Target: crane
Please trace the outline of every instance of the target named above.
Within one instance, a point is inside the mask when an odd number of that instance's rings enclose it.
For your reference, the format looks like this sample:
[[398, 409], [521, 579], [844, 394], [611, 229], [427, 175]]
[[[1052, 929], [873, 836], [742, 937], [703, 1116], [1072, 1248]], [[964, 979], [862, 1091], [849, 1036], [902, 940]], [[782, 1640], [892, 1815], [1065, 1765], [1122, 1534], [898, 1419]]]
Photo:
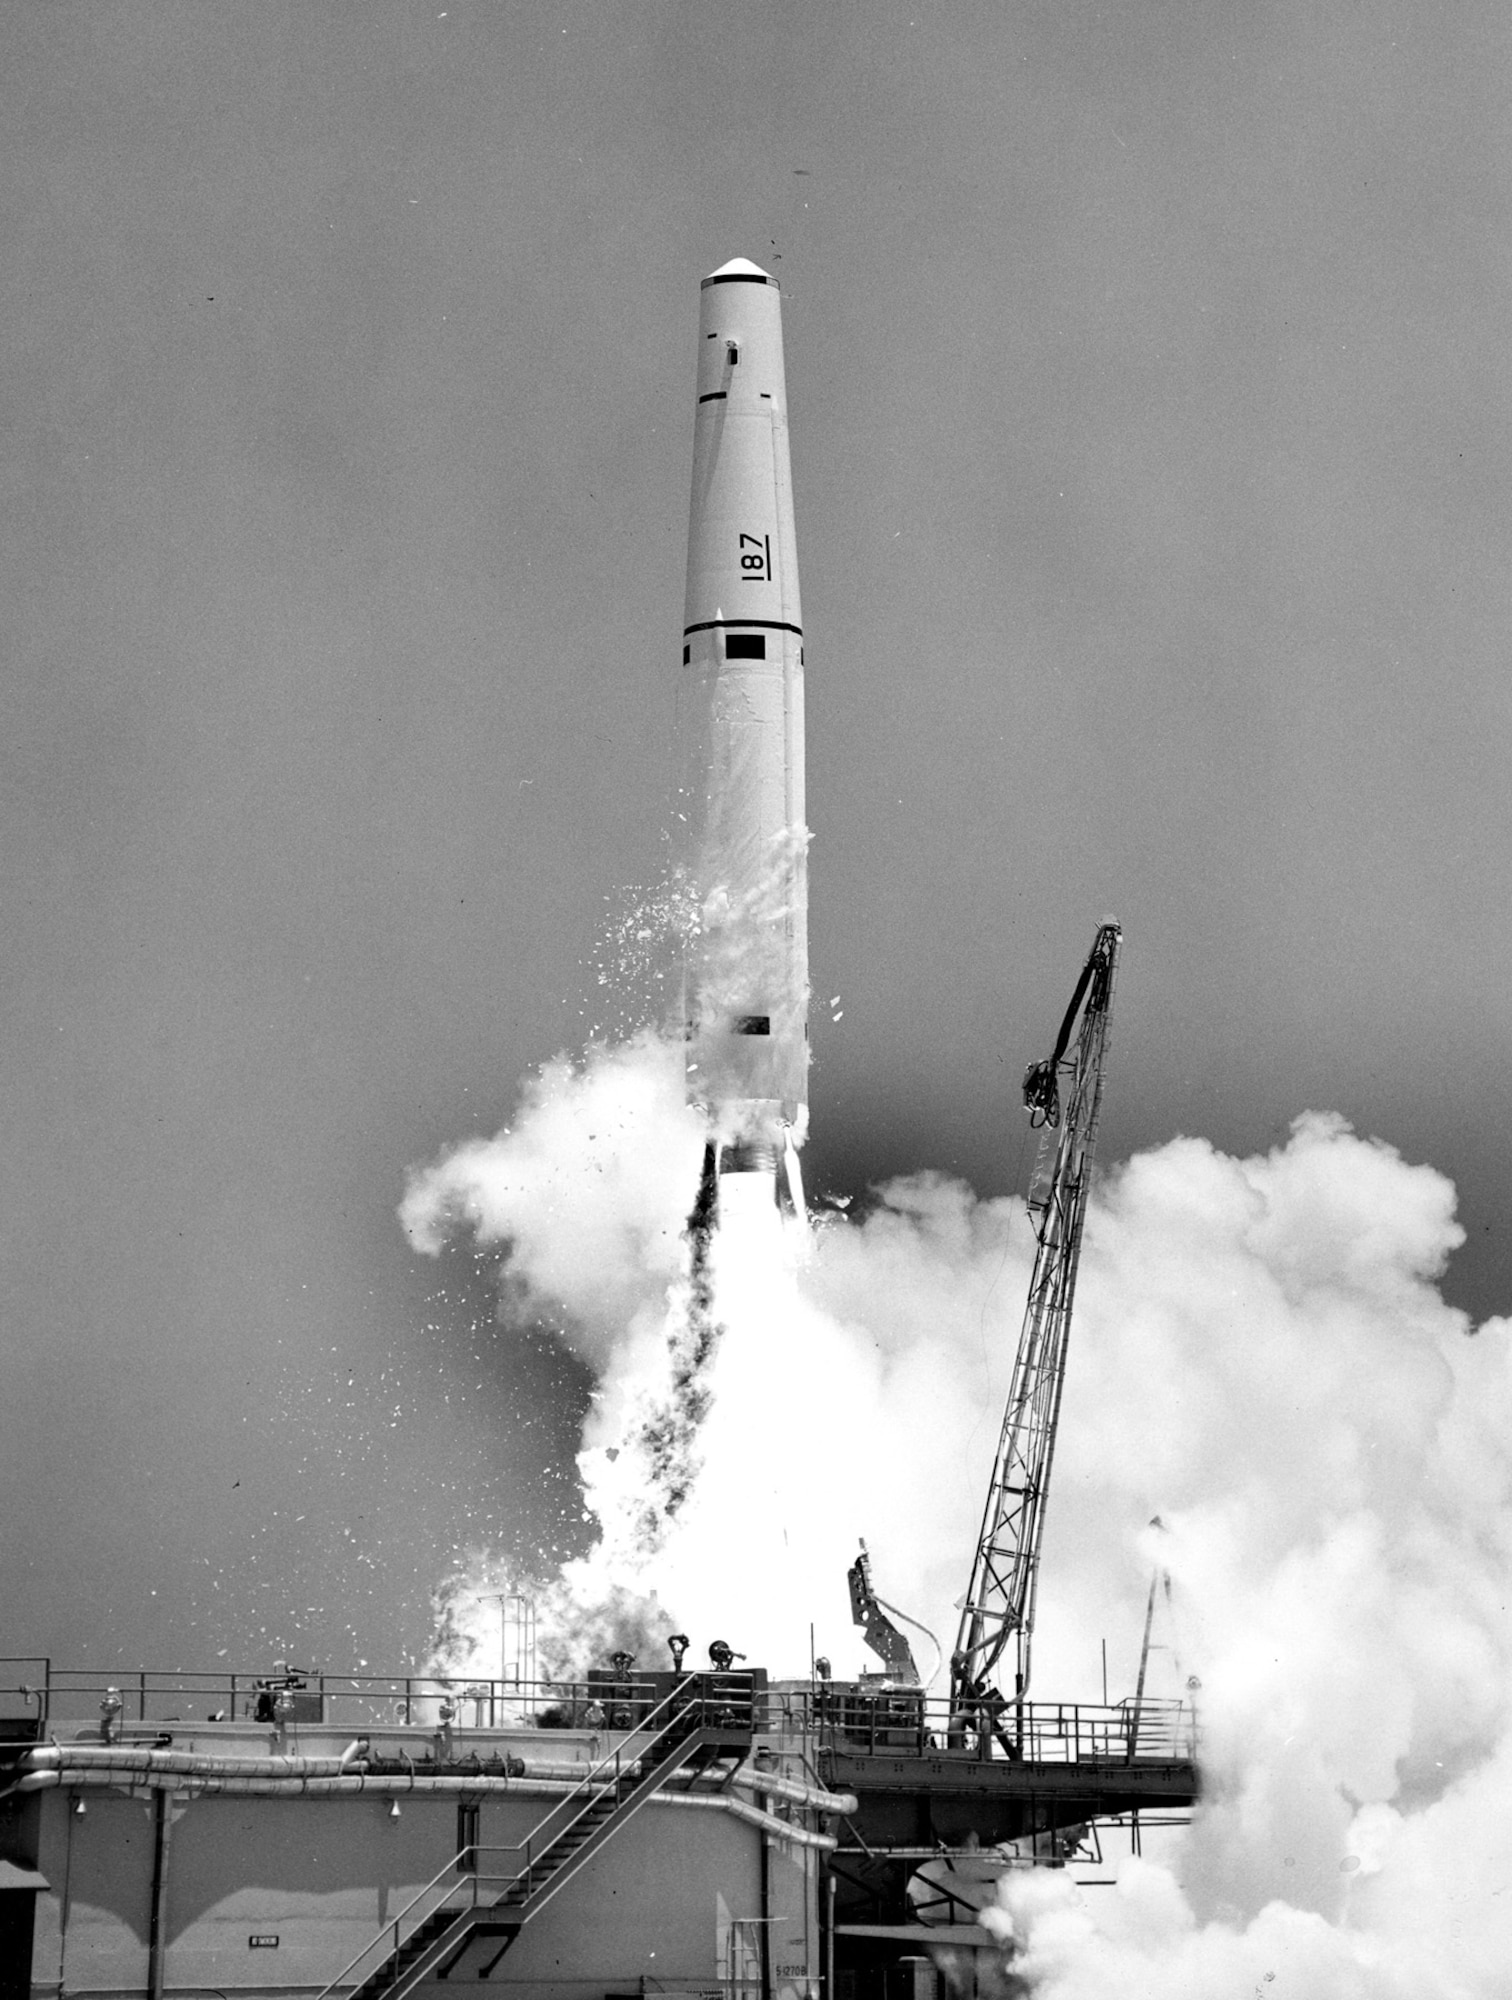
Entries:
[[952, 1704], [957, 1711], [991, 1712], [992, 1726], [1006, 1705], [989, 1681], [1011, 1639], [1015, 1647], [1015, 1700], [1021, 1704], [1027, 1692], [1043, 1519], [1061, 1400], [1069, 1330], [1102, 1092], [1104, 1061], [1122, 933], [1111, 918], [1101, 924], [1067, 1010], [1052, 1056], [1025, 1071], [1024, 1100], [1033, 1126], [1043, 1131], [1027, 1204], [1037, 1244], [1024, 1319], [980, 1535], [951, 1663]]

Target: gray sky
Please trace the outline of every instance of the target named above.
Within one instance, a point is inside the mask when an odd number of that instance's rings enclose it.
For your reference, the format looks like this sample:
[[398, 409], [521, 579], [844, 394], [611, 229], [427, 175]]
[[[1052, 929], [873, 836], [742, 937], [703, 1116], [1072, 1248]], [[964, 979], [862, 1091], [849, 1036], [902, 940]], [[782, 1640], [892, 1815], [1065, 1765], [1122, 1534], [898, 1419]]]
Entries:
[[607, 1018], [592, 959], [614, 893], [659, 871], [682, 596], [698, 278], [739, 253], [782, 279], [808, 655], [816, 1058], [809, 1177], [832, 1190], [931, 1165], [998, 1193], [1021, 1171], [1020, 1070], [1046, 1050], [1098, 917], [1115, 911], [1128, 932], [1103, 1150], [1110, 1159], [1184, 1131], [1243, 1152], [1273, 1145], [1303, 1108], [1333, 1109], [1456, 1179], [1469, 1238], [1447, 1288], [1477, 1314], [1511, 1307], [1507, 722], [1509, 18], [1497, 5], [694, 4], [9, 3], [0, 91], [7, 355], [4, 383], [4, 1286], [5, 1650], [201, 1664], [281, 1639], [327, 1664], [400, 1659], [453, 1542], [486, 1531], [524, 1551], [581, 1540], [569, 1468], [584, 1380], [553, 1348], [495, 1342], [487, 1282], [463, 1257], [417, 1265], [393, 1219], [408, 1167], [507, 1116], [523, 1073]]

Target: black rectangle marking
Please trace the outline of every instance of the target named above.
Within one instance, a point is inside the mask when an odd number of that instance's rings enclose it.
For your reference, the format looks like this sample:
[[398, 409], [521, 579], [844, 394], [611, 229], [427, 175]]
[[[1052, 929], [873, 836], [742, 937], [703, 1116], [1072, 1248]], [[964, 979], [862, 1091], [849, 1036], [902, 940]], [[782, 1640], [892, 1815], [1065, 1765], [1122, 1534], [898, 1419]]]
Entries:
[[744, 632], [727, 632], [725, 644], [726, 659], [766, 659], [766, 641], [763, 634]]
[[248, 1936], [248, 1945], [250, 1949], [261, 1949], [278, 1948], [280, 1943], [280, 1937], [276, 1934], [253, 1934]]
[[740, 619], [717, 619], [700, 622], [684, 627], [684, 639], [695, 633], [738, 625], [743, 628], [753, 628], [771, 631], [786, 631], [802, 638], [802, 628], [783, 621], [744, 618]]
[[736, 1034], [746, 1036], [769, 1036], [771, 1032], [770, 1015], [747, 1015], [734, 1018], [733, 1028]]

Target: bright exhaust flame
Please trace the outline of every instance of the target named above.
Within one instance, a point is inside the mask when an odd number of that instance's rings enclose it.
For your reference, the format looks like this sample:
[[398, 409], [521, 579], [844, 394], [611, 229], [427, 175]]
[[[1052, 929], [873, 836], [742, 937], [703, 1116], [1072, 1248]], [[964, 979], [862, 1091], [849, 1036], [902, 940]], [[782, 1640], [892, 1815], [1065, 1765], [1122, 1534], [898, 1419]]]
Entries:
[[[683, 1104], [682, 1047], [646, 1035], [629, 1045], [591, 1047], [581, 1065], [551, 1064], [531, 1087], [515, 1126], [492, 1141], [470, 1143], [414, 1178], [401, 1214], [415, 1246], [435, 1251], [453, 1229], [505, 1250], [505, 1296], [554, 1313], [564, 1337], [599, 1377], [579, 1460], [586, 1504], [602, 1528], [597, 1548], [565, 1571], [578, 1604], [625, 1585], [659, 1601], [702, 1644], [720, 1636], [777, 1672], [807, 1673], [811, 1644], [853, 1670], [864, 1664], [844, 1581], [860, 1534], [872, 1537], [894, 1597], [911, 1588], [948, 1608], [995, 1441], [995, 1417], [983, 1413], [1006, 1390], [1006, 1355], [1027, 1278], [1027, 1233], [1015, 1203], [975, 1203], [963, 1187], [927, 1176], [894, 1184], [862, 1226], [823, 1216], [811, 1232], [777, 1207], [769, 1173], [721, 1175], [707, 1299], [696, 1298], [688, 1223], [703, 1142], [701, 1123]], [[888, 1405], [897, 1396], [915, 1411], [920, 1430], [896, 1456]], [[487, 1610], [475, 1619], [480, 1663], [491, 1647]]]

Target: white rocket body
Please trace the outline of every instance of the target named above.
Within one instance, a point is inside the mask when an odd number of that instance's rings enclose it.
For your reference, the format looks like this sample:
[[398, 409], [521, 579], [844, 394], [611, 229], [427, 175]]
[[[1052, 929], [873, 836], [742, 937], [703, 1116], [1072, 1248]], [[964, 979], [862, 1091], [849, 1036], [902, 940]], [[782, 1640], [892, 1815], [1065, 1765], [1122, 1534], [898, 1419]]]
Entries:
[[682, 676], [683, 806], [688, 835], [685, 857], [697, 913], [685, 977], [689, 1096], [706, 1114], [723, 1171], [767, 1171], [802, 1142], [807, 1127], [807, 886], [804, 781], [803, 637], [790, 472], [779, 287], [769, 276], [741, 258], [703, 280]]

